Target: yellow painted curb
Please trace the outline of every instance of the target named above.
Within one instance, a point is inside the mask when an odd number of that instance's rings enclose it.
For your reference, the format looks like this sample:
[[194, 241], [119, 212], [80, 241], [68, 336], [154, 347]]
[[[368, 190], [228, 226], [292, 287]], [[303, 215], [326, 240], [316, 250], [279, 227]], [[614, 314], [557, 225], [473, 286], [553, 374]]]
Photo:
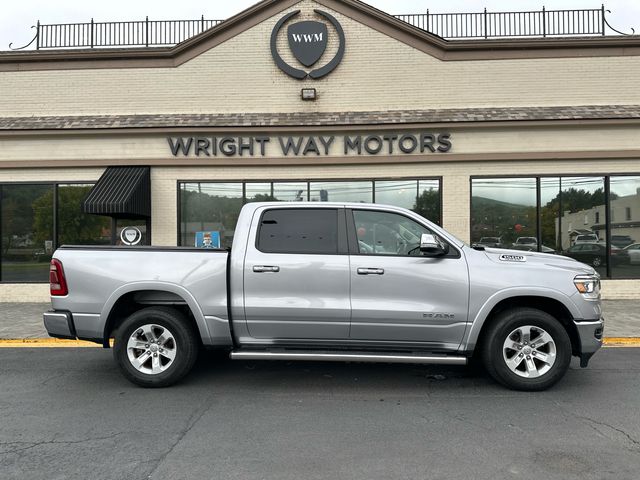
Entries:
[[604, 345], [610, 347], [640, 347], [640, 337], [604, 337]]
[[70, 340], [51, 338], [24, 338], [22, 339], [0, 339], [0, 348], [60, 348], [71, 347], [76, 348], [80, 347], [84, 348], [89, 347], [101, 347], [101, 345], [92, 342], [77, 340]]

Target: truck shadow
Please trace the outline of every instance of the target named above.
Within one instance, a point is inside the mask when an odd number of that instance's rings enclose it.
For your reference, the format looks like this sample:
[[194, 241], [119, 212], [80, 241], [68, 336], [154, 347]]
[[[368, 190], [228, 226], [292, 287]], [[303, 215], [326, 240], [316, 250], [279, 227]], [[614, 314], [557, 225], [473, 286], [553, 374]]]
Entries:
[[[522, 394], [507, 390], [493, 381], [477, 363], [465, 366], [456, 366], [339, 362], [248, 361], [229, 360], [227, 353], [220, 351], [203, 351], [190, 375], [182, 384], [195, 386], [214, 383], [225, 390], [235, 389], [277, 393], [287, 391], [326, 392], [330, 391], [344, 393], [351, 391], [363, 392], [421, 394], [453, 390], [464, 390], [467, 394], [470, 390], [495, 391], [504, 394]], [[566, 377], [556, 388], [572, 377], [579, 377], [570, 370]]]

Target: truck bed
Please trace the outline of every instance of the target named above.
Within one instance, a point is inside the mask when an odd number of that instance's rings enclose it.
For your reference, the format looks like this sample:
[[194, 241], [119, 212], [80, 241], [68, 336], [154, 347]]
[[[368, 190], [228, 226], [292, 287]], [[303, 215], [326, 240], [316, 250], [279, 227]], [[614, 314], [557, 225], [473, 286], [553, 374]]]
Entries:
[[[69, 293], [66, 297], [52, 297], [53, 310], [73, 311], [73, 322], [78, 338], [104, 342], [103, 334], [109, 313], [118, 299], [130, 292], [138, 303], [150, 302], [170, 305], [182, 303], [188, 305], [193, 313], [204, 344], [220, 344], [221, 339], [229, 337], [227, 298], [227, 265], [230, 251], [218, 249], [203, 249], [188, 247], [175, 247], [61, 246], [55, 256], [62, 262], [68, 283]], [[147, 297], [145, 291], [155, 291]]]

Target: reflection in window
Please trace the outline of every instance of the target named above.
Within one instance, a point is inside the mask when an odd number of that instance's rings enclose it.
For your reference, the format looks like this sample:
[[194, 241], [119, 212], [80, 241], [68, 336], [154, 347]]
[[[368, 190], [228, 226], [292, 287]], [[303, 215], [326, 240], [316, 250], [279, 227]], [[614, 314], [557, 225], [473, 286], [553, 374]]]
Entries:
[[333, 202], [346, 202], [369, 203], [373, 203], [373, 182], [369, 181], [363, 182], [310, 182], [310, 201]]
[[[617, 278], [640, 278], [640, 216], [635, 213], [640, 211], [640, 176], [606, 176], [590, 176], [562, 177], [540, 177], [540, 228], [539, 237], [541, 243], [539, 250], [546, 253], [557, 253], [565, 255], [592, 266], [604, 277]], [[472, 242], [492, 247], [508, 247], [528, 243], [538, 249], [535, 234], [526, 237], [520, 236], [512, 243], [504, 232], [509, 230], [511, 222], [519, 219], [522, 227], [535, 211], [535, 179], [472, 179]], [[607, 180], [610, 188], [609, 197], [605, 196]], [[610, 244], [607, 239], [609, 228]]]
[[560, 195], [560, 178], [556, 177], [540, 178], [541, 202], [540, 214], [541, 216], [541, 237], [542, 245], [541, 250], [546, 253], [561, 252], [559, 225], [559, 213], [561, 208]]
[[377, 180], [374, 182], [375, 190], [375, 203], [392, 205], [412, 210], [436, 224], [440, 224], [440, 202], [439, 180], [391, 180], [389, 181]]
[[93, 184], [59, 184], [58, 189], [58, 214], [57, 218], [58, 224], [58, 245], [109, 245], [111, 241], [111, 219], [105, 216], [82, 213], [82, 203], [93, 187]]
[[230, 183], [204, 182], [180, 183], [180, 244], [186, 246], [196, 245], [197, 237], [196, 232], [200, 232], [199, 237], [215, 238], [219, 236], [222, 240], [221, 244], [222, 248], [231, 246], [233, 234], [241, 207], [244, 203], [263, 201], [327, 201], [363, 203], [372, 203], [375, 189], [375, 202], [398, 206], [412, 210], [437, 224], [441, 223], [441, 210], [440, 181], [436, 179], [398, 179], [400, 180], [335, 181], [309, 182], [303, 181], [249, 182], [243, 183]]
[[613, 278], [640, 278], [640, 215], [633, 216], [634, 212], [640, 212], [640, 176], [629, 176], [621, 177], [611, 176], [610, 181], [610, 207], [611, 213], [617, 212], [616, 218], [624, 219], [619, 222], [611, 221], [611, 273]]
[[200, 182], [181, 184], [181, 245], [195, 246], [196, 238], [196, 232], [217, 232], [221, 248], [226, 248], [231, 246], [236, 223], [243, 203], [243, 196], [242, 183], [209, 183]]
[[[500, 179], [472, 179], [471, 232], [471, 243], [489, 246], [498, 246], [526, 250], [537, 250], [536, 178], [502, 178]], [[490, 242], [486, 239], [491, 239], [491, 245], [484, 245]]]
[[[596, 212], [599, 217], [605, 218], [605, 190], [603, 177], [561, 177], [561, 207], [560, 222], [561, 248], [566, 255], [593, 266], [601, 275], [605, 276], [607, 267], [606, 242], [606, 225], [596, 221]], [[603, 248], [595, 247], [590, 247], [579, 252], [575, 252], [570, 248], [577, 244], [599, 244]]]
[[417, 213], [438, 225], [441, 225], [441, 199], [439, 185], [439, 180], [418, 180], [418, 197], [415, 205], [412, 209]]
[[414, 209], [416, 205], [416, 198], [418, 186], [416, 180], [398, 180], [394, 181], [375, 181], [375, 202], [379, 204], [384, 204], [396, 206], [409, 209]]
[[2, 234], [1, 243], [1, 254], [2, 282], [44, 282], [48, 280], [49, 263], [54, 249], [53, 226], [53, 185], [23, 185], [2, 185], [1, 230]]
[[298, 201], [308, 201], [308, 186], [306, 182], [277, 182], [273, 184], [273, 195], [275, 201], [283, 201], [287, 202]]
[[246, 203], [255, 202], [261, 202], [274, 201], [270, 183], [246, 183], [245, 186]]

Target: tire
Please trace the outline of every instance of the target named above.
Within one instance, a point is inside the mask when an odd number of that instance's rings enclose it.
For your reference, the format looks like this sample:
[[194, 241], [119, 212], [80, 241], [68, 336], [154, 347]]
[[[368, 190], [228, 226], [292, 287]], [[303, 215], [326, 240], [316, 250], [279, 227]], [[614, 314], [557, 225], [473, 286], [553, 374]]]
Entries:
[[165, 387], [176, 383], [188, 374], [196, 360], [199, 348], [199, 340], [193, 327], [182, 313], [172, 308], [164, 307], [150, 307], [135, 312], [120, 325], [114, 335], [115, 341], [113, 352], [114, 358], [125, 378], [137, 385], [144, 387]]
[[[569, 368], [572, 352], [571, 341], [563, 325], [556, 319], [545, 312], [532, 308], [516, 308], [499, 313], [486, 332], [482, 342], [481, 356], [487, 372], [498, 382], [511, 389], [525, 391], [541, 391], [549, 388], [560, 380]], [[529, 338], [525, 337], [528, 331]]]

